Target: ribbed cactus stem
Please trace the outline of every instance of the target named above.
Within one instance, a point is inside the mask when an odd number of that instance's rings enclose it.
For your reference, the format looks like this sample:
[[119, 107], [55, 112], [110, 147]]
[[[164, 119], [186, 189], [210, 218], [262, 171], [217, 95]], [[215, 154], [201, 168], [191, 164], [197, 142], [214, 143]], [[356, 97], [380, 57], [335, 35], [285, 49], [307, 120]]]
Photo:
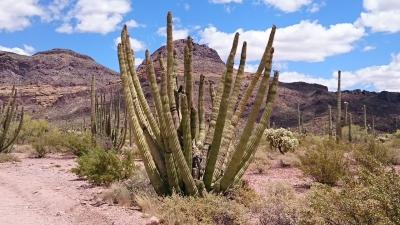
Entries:
[[204, 94], [205, 88], [204, 83], [205, 77], [202, 73], [200, 76], [199, 88], [198, 99], [198, 112], [199, 136], [197, 142], [197, 146], [201, 146], [205, 138], [206, 127], [205, 120], [205, 111]]
[[348, 127], [348, 138], [349, 142], [352, 142], [352, 115], [350, 112], [348, 115], [349, 120]]
[[137, 101], [137, 99], [132, 97], [129, 86], [128, 77], [128, 73], [125, 62], [124, 56], [121, 44], [118, 45], [119, 60], [122, 82], [127, 109], [129, 116], [129, 120], [139, 150], [140, 150], [146, 171], [151, 182], [155, 190], [159, 194], [165, 194], [169, 192], [167, 187], [162, 179], [158, 170], [154, 162], [150, 152], [148, 144], [146, 142], [145, 136], [137, 118], [134, 105], [134, 101]]
[[167, 75], [167, 86], [169, 102], [169, 106], [174, 123], [174, 126], [177, 128], [179, 125], [179, 120], [178, 113], [175, 100], [174, 89], [173, 90], [174, 84], [173, 74], [174, 72], [174, 54], [173, 33], [173, 26], [172, 21], [173, 23], [172, 13], [168, 11], [167, 20]]
[[216, 93], [215, 92], [214, 84], [210, 81], [209, 82], [209, 88], [210, 98], [211, 104], [211, 108], [214, 108], [215, 98]]
[[206, 188], [208, 191], [211, 187], [213, 179], [216, 163], [222, 139], [222, 133], [225, 125], [225, 121], [229, 103], [229, 97], [231, 92], [232, 82], [232, 77], [234, 62], [235, 57], [239, 39], [239, 33], [236, 33], [234, 39], [230, 53], [228, 57], [225, 76], [224, 85], [217, 117], [214, 134], [210, 148], [207, 157], [207, 162], [204, 176], [203, 180]]
[[[198, 191], [194, 180], [191, 174], [191, 169], [186, 162], [179, 140], [177, 133], [175, 129], [174, 121], [172, 116], [172, 112], [170, 110], [168, 102], [168, 96], [162, 94], [165, 93], [165, 88], [166, 84], [162, 84], [162, 89], [161, 98], [163, 106], [163, 118], [166, 124], [165, 136], [167, 140], [168, 145], [172, 152], [178, 172], [182, 178], [186, 188], [187, 193], [191, 195], [197, 195]], [[160, 67], [163, 68], [163, 63], [160, 59]], [[161, 81], [166, 82], [167, 80], [166, 78]]]
[[301, 124], [301, 116], [300, 105], [301, 104], [297, 103], [297, 107], [298, 121], [298, 131], [300, 135], [302, 133]]
[[232, 174], [228, 173], [225, 173], [221, 180], [219, 189], [222, 191], [226, 191], [231, 185], [239, 180], [243, 176], [256, 152], [262, 136], [264, 132], [268, 125], [272, 111], [276, 96], [277, 90], [278, 90], [279, 72], [275, 70], [273, 80], [268, 89], [268, 93], [265, 108], [259, 123], [256, 125], [255, 129], [246, 145], [244, 150], [245, 154], [244, 157], [240, 160], [238, 165], [233, 169], [235, 170]]
[[332, 137], [333, 129], [332, 113], [332, 109], [331, 105], [328, 105], [329, 114], [328, 123], [329, 121], [328, 127], [328, 131], [329, 137]]
[[342, 138], [342, 126], [341, 119], [342, 121], [341, 112], [341, 72], [339, 69], [338, 74], [338, 79], [337, 96], [337, 111], [336, 128], [336, 141], [339, 142]]
[[182, 119], [181, 124], [182, 128], [183, 140], [183, 150], [186, 161], [190, 169], [192, 168], [192, 161], [193, 155], [192, 150], [192, 146], [191, 125], [191, 121], [190, 114], [188, 106], [188, 102], [187, 98], [185, 94], [181, 94], [182, 110], [181, 108], [182, 115]]
[[91, 88], [91, 136], [92, 144], [95, 145], [96, 145], [96, 98], [95, 81], [95, 75], [92, 75]]
[[229, 179], [233, 179], [243, 157], [246, 152], [246, 146], [251, 135], [263, 101], [266, 94], [269, 88], [269, 81], [272, 64], [273, 49], [272, 47], [269, 54], [268, 61], [265, 65], [264, 75], [260, 84], [254, 104], [249, 116], [248, 117], [247, 122], [243, 130], [238, 143], [236, 144], [235, 149], [233, 153], [232, 158], [226, 169], [225, 175], [223, 177], [221, 183], [223, 183], [222, 187], [223, 186], [230, 182]]
[[148, 104], [143, 91], [138, 77], [136, 73], [136, 68], [135, 64], [133, 51], [131, 47], [130, 41], [126, 26], [124, 26], [124, 27], [121, 38], [123, 42], [122, 46], [126, 49], [124, 51], [126, 55], [127, 63], [131, 79], [133, 84], [141, 107], [143, 111], [145, 117], [149, 124], [151, 129], [151, 133], [153, 133], [156, 139], [159, 139], [160, 133], [160, 131], [156, 120]]
[[347, 125], [348, 123], [348, 105], [349, 103], [345, 101], [344, 103], [345, 107], [345, 113], [344, 111], [345, 116], [344, 121], [344, 125]]
[[247, 43], [243, 42], [239, 67], [235, 80], [235, 83], [230, 97], [228, 109], [227, 114], [225, 121], [225, 126], [223, 132], [223, 137], [220, 149], [220, 154], [218, 158], [217, 165], [218, 173], [221, 174], [230, 158], [231, 152], [230, 150], [234, 148], [229, 148], [230, 144], [230, 138], [233, 134], [235, 130], [233, 126], [231, 126], [231, 121], [236, 104], [239, 97], [241, 87], [244, 73], [246, 58], [247, 47]]
[[363, 117], [364, 129], [366, 133], [368, 133], [367, 120], [367, 110], [366, 105], [363, 105]]
[[[18, 106], [16, 101], [17, 95], [17, 91], [14, 85], [12, 89], [7, 103], [4, 110], [0, 116], [0, 153], [8, 153], [11, 149], [11, 148], [18, 136], [23, 124], [23, 117], [24, 113], [22, 106], [19, 115], [19, 121], [18, 118]], [[13, 129], [12, 124], [17, 121], [18, 123], [17, 128]]]

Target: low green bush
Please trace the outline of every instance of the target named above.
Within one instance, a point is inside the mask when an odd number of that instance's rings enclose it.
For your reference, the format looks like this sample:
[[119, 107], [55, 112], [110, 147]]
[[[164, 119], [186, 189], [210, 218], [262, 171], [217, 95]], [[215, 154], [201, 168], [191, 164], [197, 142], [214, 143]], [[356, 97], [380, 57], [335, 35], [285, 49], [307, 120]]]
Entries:
[[328, 225], [334, 224], [347, 225], [353, 225], [357, 224], [368, 225], [391, 225], [400, 224], [400, 176], [393, 170], [387, 171], [386, 167], [380, 167], [377, 173], [378, 169], [373, 173], [368, 170], [363, 170], [359, 175], [357, 179], [351, 178], [347, 181], [343, 187], [339, 189], [334, 189], [324, 185], [318, 185], [314, 187], [307, 199], [309, 205], [308, 210], [304, 211], [303, 221], [299, 224], [309, 225], [313, 224]]
[[91, 137], [90, 133], [86, 132], [81, 133], [81, 132], [68, 132], [64, 134], [64, 146], [75, 155], [80, 156], [88, 152], [92, 147]]
[[11, 162], [18, 162], [21, 160], [18, 157], [9, 153], [0, 153], [0, 163]]
[[128, 152], [120, 156], [116, 152], [112, 151], [107, 151], [97, 148], [95, 148], [90, 150], [82, 155], [77, 159], [78, 166], [72, 170], [76, 174], [79, 176], [84, 177], [91, 183], [98, 185], [108, 185], [116, 181], [120, 181], [129, 178], [134, 172], [136, 168], [134, 164], [132, 154]]
[[311, 147], [304, 152], [305, 153], [299, 156], [301, 163], [300, 169], [307, 175], [311, 176], [318, 182], [330, 185], [334, 185], [339, 180], [346, 175], [347, 168], [347, 164], [344, 156], [345, 150], [344, 152], [345, 146], [341, 144], [337, 144], [334, 140], [326, 140]]

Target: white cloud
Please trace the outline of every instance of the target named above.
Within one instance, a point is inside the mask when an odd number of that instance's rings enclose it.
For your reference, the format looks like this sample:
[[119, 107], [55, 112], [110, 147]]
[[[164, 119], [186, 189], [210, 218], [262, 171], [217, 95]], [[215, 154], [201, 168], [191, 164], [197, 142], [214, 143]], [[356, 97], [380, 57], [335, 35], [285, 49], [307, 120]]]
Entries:
[[56, 29], [57, 32], [61, 33], [65, 33], [69, 34], [73, 33], [73, 28], [69, 23], [65, 23], [63, 24]]
[[[144, 43], [138, 40], [131, 37], [130, 36], [130, 40], [131, 46], [135, 52], [139, 52], [145, 50], [146, 47]], [[121, 42], [121, 38], [119, 37], [117, 38], [115, 38], [114, 41], [115, 46], [116, 46]]]
[[364, 52], [368, 52], [376, 49], [376, 47], [372, 46], [366, 46], [361, 50]]
[[[300, 23], [286, 27], [277, 29], [274, 46], [275, 50], [274, 59], [277, 61], [289, 61], [318, 62], [323, 61], [328, 57], [349, 52], [353, 49], [354, 45], [364, 34], [364, 29], [348, 23], [337, 24], [326, 27], [323, 26], [316, 21], [301, 21]], [[227, 33], [220, 31], [214, 26], [210, 26], [200, 31], [200, 42], [207, 44], [218, 52], [223, 59], [227, 59], [235, 32], [231, 33]], [[239, 29], [237, 30], [241, 35], [241, 40], [247, 41], [248, 45], [247, 57], [249, 61], [259, 60], [264, 50], [271, 29], [263, 30], [247, 30]]]
[[0, 0], [0, 31], [17, 31], [22, 30], [27, 27], [31, 25], [31, 19], [34, 17], [40, 17], [44, 15], [44, 12], [40, 5], [38, 0], [17, 0], [19, 1], [11, 0]]
[[312, 0], [263, 0], [263, 3], [269, 6], [271, 6], [280, 10], [286, 13], [291, 13], [297, 11], [303, 7], [312, 3]]
[[222, 4], [237, 3], [242, 3], [242, 0], [210, 0], [210, 3], [217, 4]]
[[364, 0], [363, 5], [366, 12], [362, 12], [359, 19], [358, 19], [357, 23], [363, 26], [371, 28], [373, 32], [386, 32], [393, 33], [400, 32], [400, 0]]
[[[189, 35], [189, 29], [183, 28], [175, 28], [174, 26], [173, 31], [173, 39], [175, 40], [182, 39], [186, 39]], [[161, 27], [157, 30], [157, 34], [161, 36], [166, 37], [166, 27]]]
[[132, 28], [145, 27], [145, 25], [138, 23], [136, 20], [132, 19], [125, 22], [125, 23], [128, 28]]
[[21, 55], [28, 55], [26, 56], [32, 55], [35, 51], [35, 49], [31, 46], [25, 44], [24, 43], [23, 48], [15, 47], [9, 47], [1, 46], [0, 44], [0, 51], [4, 51], [11, 52]]
[[65, 10], [69, 5], [70, 7], [71, 1], [69, 0], [53, 0], [47, 7], [48, 12], [47, 13], [45, 20], [49, 22], [54, 20], [58, 20], [62, 19], [65, 15], [63, 14], [63, 10]]
[[[384, 90], [389, 91], [400, 92], [400, 53], [396, 54], [398, 55], [393, 55], [390, 63], [385, 65], [371, 66], [363, 68], [353, 71], [342, 71], [342, 85], [343, 89], [351, 89], [358, 88], [363, 89], [370, 88], [378, 91], [382, 91]], [[337, 72], [333, 72], [330, 78], [321, 78], [296, 72], [282, 72], [280, 78], [281, 81], [286, 82], [305, 81], [303, 82], [322, 84], [328, 86], [329, 90], [335, 90], [337, 87]]]
[[[115, 31], [123, 20], [123, 15], [127, 13], [131, 10], [130, 0], [78, 0], [73, 8], [67, 12], [65, 12], [64, 23], [62, 26], [57, 29], [59, 32], [68, 31], [67, 32], [95, 33], [106, 34], [110, 32]], [[68, 28], [72, 27], [72, 31]], [[65, 25], [65, 24], [69, 24], [69, 26]]]

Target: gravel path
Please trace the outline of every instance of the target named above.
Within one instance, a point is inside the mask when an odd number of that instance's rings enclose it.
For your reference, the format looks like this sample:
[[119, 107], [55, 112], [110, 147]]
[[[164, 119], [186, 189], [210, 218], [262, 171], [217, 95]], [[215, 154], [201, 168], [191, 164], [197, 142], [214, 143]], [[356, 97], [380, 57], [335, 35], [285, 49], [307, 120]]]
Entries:
[[0, 224], [9, 225], [105, 225], [143, 225], [148, 223], [148, 219], [143, 218], [141, 213], [132, 209], [118, 206], [111, 206], [101, 201], [97, 197], [105, 189], [100, 187], [92, 187], [85, 181], [80, 180], [73, 174], [69, 171], [74, 165], [74, 159], [70, 157], [52, 156], [44, 159], [23, 158], [21, 162], [13, 163], [0, 163]]

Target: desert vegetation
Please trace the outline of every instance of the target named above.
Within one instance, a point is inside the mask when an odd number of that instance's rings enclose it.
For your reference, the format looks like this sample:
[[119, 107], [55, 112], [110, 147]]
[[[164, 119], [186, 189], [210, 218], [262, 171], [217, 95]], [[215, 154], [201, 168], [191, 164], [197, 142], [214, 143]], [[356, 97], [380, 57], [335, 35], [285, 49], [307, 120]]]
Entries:
[[[148, 50], [143, 64], [147, 77], [139, 77], [136, 66], [127, 26], [122, 29], [118, 52], [121, 81], [117, 90], [101, 91], [96, 88], [96, 76], [91, 76], [90, 89], [90, 116], [76, 119], [83, 122], [80, 126], [63, 128], [52, 121], [34, 118], [24, 113], [24, 109], [18, 102], [17, 89], [13, 88], [6, 102], [0, 108], [0, 165], [11, 165], [22, 163], [19, 157], [25, 154], [37, 161], [61, 155], [67, 157], [72, 166], [63, 172], [85, 180], [91, 188], [103, 188], [95, 196], [101, 198], [100, 203], [133, 209], [128, 213], [140, 213], [145, 218], [157, 218], [148, 224], [184, 225], [189, 224], [214, 225], [301, 225], [400, 224], [400, 129], [393, 133], [384, 133], [375, 129], [374, 120], [368, 125], [368, 108], [364, 105], [361, 112], [362, 123], [353, 123], [354, 116], [350, 111], [351, 103], [342, 101], [341, 74], [339, 70], [336, 97], [336, 106], [326, 105], [328, 115], [324, 122], [325, 126], [320, 133], [313, 133], [305, 128], [302, 107], [298, 102], [293, 120], [298, 122], [294, 127], [271, 127], [271, 114], [275, 105], [280, 103], [277, 98], [280, 71], [272, 71], [276, 26], [272, 27], [256, 72], [249, 79], [245, 74], [247, 42], [242, 43], [239, 66], [235, 70], [234, 63], [239, 44], [239, 33], [235, 34], [225, 70], [216, 86], [205, 75], [194, 76], [193, 69], [194, 42], [189, 36], [185, 41], [183, 75], [177, 72], [176, 51], [173, 40], [173, 18], [171, 11], [167, 15], [166, 38], [166, 53], [157, 55], [153, 59]], [[206, 99], [210, 99], [210, 111], [206, 114]], [[155, 63], [160, 69], [156, 71]]]

